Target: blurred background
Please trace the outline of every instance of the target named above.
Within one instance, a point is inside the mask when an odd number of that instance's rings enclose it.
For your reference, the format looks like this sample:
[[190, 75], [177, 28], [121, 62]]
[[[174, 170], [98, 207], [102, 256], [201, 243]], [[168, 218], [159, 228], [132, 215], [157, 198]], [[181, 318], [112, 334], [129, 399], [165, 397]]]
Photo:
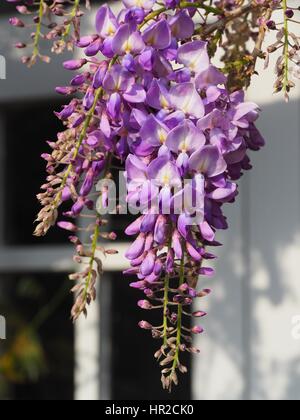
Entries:
[[[106, 273], [99, 283], [99, 300], [92, 306], [88, 320], [81, 319], [74, 327], [70, 320], [69, 312], [72, 305], [67, 274], [72, 270], [72, 250], [65, 233], [55, 229], [44, 240], [32, 237], [33, 223], [38, 207], [35, 196], [44, 180], [44, 164], [39, 155], [47, 149], [45, 141], [54, 139], [61, 126], [53, 114], [65, 101], [54, 92], [55, 86], [67, 84], [72, 77], [61, 65], [67, 56], [53, 57], [50, 65], [38, 64], [31, 70], [20, 64], [18, 54], [11, 46], [25, 33], [9, 27], [7, 21], [12, 9], [2, 1], [0, 8], [0, 54], [6, 58], [7, 80], [0, 80], [0, 314], [6, 318], [6, 340], [0, 340], [0, 400], [14, 400], [181, 399], [213, 400], [218, 399], [248, 400], [300, 399], [300, 276], [299, 272], [300, 250], [300, 89], [295, 90], [288, 105], [280, 95], [272, 95], [274, 78], [272, 66], [255, 78], [248, 94], [249, 100], [257, 102], [263, 111], [258, 125], [268, 144], [261, 152], [252, 155], [254, 170], [243, 177], [237, 204], [226, 209], [231, 229], [219, 237], [225, 246], [218, 250], [217, 275], [212, 280], [202, 280], [201, 286], [213, 288], [213, 293], [201, 308], [209, 313], [203, 324], [207, 332], [195, 341], [202, 351], [201, 355], [186, 361], [190, 366], [190, 373], [181, 379], [181, 385], [170, 395], [160, 390], [160, 371], [152, 356], [158, 344], [136, 326], [145, 315], [135, 305], [141, 294], [128, 287], [129, 280], [120, 273], [126, 266], [124, 255], [127, 244], [123, 233], [129, 217], [113, 219], [112, 226], [119, 236], [120, 255], [105, 260]], [[83, 34], [93, 33], [94, 13], [84, 19]], [[114, 1], [113, 6], [118, 8], [120, 2]]]

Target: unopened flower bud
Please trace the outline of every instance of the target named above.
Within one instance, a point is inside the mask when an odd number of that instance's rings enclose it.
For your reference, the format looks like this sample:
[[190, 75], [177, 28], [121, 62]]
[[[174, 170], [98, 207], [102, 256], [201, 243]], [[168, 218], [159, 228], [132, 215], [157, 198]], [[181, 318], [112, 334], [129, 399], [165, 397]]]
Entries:
[[10, 18], [9, 21], [10, 25], [17, 27], [25, 27], [25, 25], [23, 21], [18, 18], [14, 17]]
[[192, 333], [195, 334], [200, 334], [204, 332], [204, 329], [200, 326], [194, 326], [191, 330]]
[[19, 42], [15, 44], [15, 48], [19, 49], [23, 49], [27, 47], [27, 45], [25, 43]]
[[153, 327], [149, 322], [145, 321], [140, 321], [138, 325], [139, 325], [139, 327], [143, 329], [152, 330], [153, 328]]
[[78, 230], [76, 226], [76, 225], [73, 224], [73, 223], [65, 221], [60, 221], [62, 222], [58, 222], [57, 225], [61, 228], [68, 231], [75, 232]]
[[138, 306], [143, 309], [150, 310], [148, 309], [152, 309], [152, 307], [151, 303], [147, 300], [142, 300], [138, 301]]
[[294, 11], [291, 9], [287, 9], [289, 10], [286, 10], [285, 14], [289, 19], [293, 18], [294, 14]]
[[197, 312], [193, 312], [192, 315], [192, 316], [197, 317], [203, 317], [207, 315], [207, 313], [203, 311], [195, 311]]
[[211, 289], [204, 289], [196, 295], [199, 297], [204, 297], [210, 294], [211, 293]]
[[68, 70], [77, 70], [83, 67], [87, 62], [87, 60], [85, 59], [79, 59], [77, 60], [73, 60], [65, 61], [63, 64], [64, 68]]
[[267, 27], [271, 30], [276, 30], [277, 26], [276, 28], [276, 24], [275, 21], [271, 20], [270, 20], [266, 22]]

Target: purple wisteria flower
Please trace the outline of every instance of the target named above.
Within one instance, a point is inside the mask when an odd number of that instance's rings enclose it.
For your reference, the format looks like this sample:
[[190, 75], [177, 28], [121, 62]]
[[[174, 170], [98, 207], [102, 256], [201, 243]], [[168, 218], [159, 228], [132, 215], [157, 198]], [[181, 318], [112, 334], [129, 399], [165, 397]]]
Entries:
[[141, 8], [149, 11], [150, 10], [152, 9], [156, 1], [154, 0], [123, 0], [124, 5], [128, 8]]
[[[102, 216], [102, 211], [109, 208], [109, 187], [99, 181], [111, 181], [111, 164], [116, 161], [120, 165], [124, 165], [127, 190], [127, 203], [137, 219], [126, 230], [126, 235], [135, 237], [126, 254], [131, 267], [124, 273], [135, 277], [130, 286], [141, 290], [145, 297], [137, 305], [144, 310], [161, 309], [163, 322], [159, 327], [142, 320], [139, 327], [151, 331], [153, 337], [162, 339], [163, 343], [156, 355], [162, 366], [162, 382], [165, 389], [177, 383], [177, 371], [186, 372], [180, 358], [183, 351], [196, 352], [190, 335], [203, 333], [203, 327], [184, 322], [185, 315], [194, 313], [192, 306], [196, 298], [203, 298], [209, 294], [209, 289], [197, 290], [199, 278], [213, 275], [213, 270], [205, 264], [216, 256], [207, 248], [218, 246], [217, 231], [228, 227], [223, 205], [235, 202], [238, 191], [237, 181], [245, 171], [251, 168], [249, 150], [258, 150], [265, 144], [255, 124], [259, 109], [254, 103], [246, 102], [242, 91], [228, 92], [226, 75], [213, 65], [209, 57], [207, 42], [193, 39], [195, 27], [194, 10], [178, 8], [178, 1], [163, 1], [166, 7], [156, 8], [153, 0], [123, 0], [125, 8], [116, 17], [108, 5], [103, 5], [96, 14], [96, 34], [78, 39], [77, 46], [84, 49], [86, 58], [66, 62], [65, 67], [70, 70], [81, 69], [81, 73], [72, 78], [71, 86], [57, 88], [61, 94], [82, 94], [82, 101], [76, 96], [57, 115], [67, 127], [65, 133], [59, 133], [57, 143], [49, 142], [54, 152], [43, 155], [47, 163], [48, 178], [39, 197], [44, 206], [38, 217], [39, 224], [36, 233], [41, 236], [56, 222], [57, 208], [62, 202], [71, 202], [70, 210], [63, 214], [72, 221], [60, 220], [58, 226], [72, 233], [71, 240], [76, 246], [76, 261], [83, 264], [86, 257], [90, 262], [87, 268], [71, 277], [79, 282], [76, 287], [77, 299], [71, 315], [76, 319], [95, 297], [95, 280], [102, 271], [101, 262], [96, 254], [98, 237], [114, 240], [116, 235], [102, 230], [106, 223]], [[77, 228], [74, 219], [91, 210], [96, 210], [95, 221], [86, 228], [93, 231], [91, 249], [86, 249], [77, 235]], [[198, 319], [206, 314], [198, 310], [194, 316]], [[113, 206], [116, 213], [122, 208], [116, 202]], [[116, 251], [104, 250], [105, 256]]]

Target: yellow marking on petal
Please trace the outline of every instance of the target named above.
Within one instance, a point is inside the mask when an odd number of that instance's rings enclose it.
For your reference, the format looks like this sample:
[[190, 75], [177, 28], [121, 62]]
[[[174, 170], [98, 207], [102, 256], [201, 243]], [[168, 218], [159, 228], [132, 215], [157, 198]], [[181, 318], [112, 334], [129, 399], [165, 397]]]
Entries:
[[166, 98], [162, 95], [160, 95], [160, 102], [162, 106], [164, 109], [168, 109], [169, 108], [169, 104]]
[[116, 91], [119, 91], [121, 86], [121, 79], [119, 76], [116, 82]]
[[186, 139], [182, 141], [179, 146], [179, 150], [183, 152], [184, 153], [186, 153], [188, 150], [187, 140]]
[[158, 137], [161, 144], [165, 144], [167, 136], [166, 133], [163, 129], [158, 129]]
[[166, 186], [170, 184], [170, 181], [171, 179], [169, 174], [166, 174], [164, 175], [162, 180], [164, 185], [166, 185]]
[[159, 179], [161, 184], [165, 186], [169, 186], [171, 182], [172, 178], [172, 174], [170, 172], [170, 168], [168, 167], [166, 167], [161, 170], [160, 171], [158, 175], [158, 179]]
[[192, 71], [195, 71], [199, 61], [199, 57], [196, 56], [192, 61], [191, 61], [189, 66]]
[[122, 46], [122, 50], [127, 54], [129, 54], [131, 52], [132, 48], [132, 44], [129, 38]]
[[110, 22], [108, 25], [107, 31], [109, 35], [114, 35], [116, 31], [116, 30], [113, 24]]
[[206, 159], [204, 159], [199, 165], [198, 169], [200, 173], [205, 174], [207, 171], [209, 166], [209, 162], [210, 163], [208, 158]]

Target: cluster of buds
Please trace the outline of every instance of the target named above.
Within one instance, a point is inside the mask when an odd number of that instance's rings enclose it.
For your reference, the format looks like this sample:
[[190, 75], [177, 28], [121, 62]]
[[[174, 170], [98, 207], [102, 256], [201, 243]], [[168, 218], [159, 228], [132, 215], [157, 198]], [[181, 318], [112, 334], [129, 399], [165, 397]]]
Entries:
[[[14, 17], [10, 18], [10, 23], [13, 27], [28, 29], [30, 32], [30, 41], [20, 42], [16, 43], [15, 48], [23, 50], [31, 50], [30, 54], [22, 56], [22, 62], [30, 66], [34, 65], [38, 58], [44, 62], [49, 63], [50, 59], [50, 55], [43, 55], [40, 51], [40, 45], [42, 40], [48, 41], [52, 44], [51, 51], [57, 54], [62, 53], [65, 49], [72, 51], [76, 42], [79, 38], [80, 34], [80, 18], [84, 15], [79, 5], [86, 0], [41, 0], [36, 1], [30, 0], [5, 0], [8, 2], [16, 5], [16, 10], [22, 17]], [[86, 7], [89, 7], [89, 0], [87, 0]]]
[[265, 64], [266, 68], [269, 64], [269, 55], [281, 51], [276, 63], [275, 71], [277, 78], [274, 86], [275, 92], [284, 92], [286, 101], [288, 101], [290, 90], [296, 86], [295, 81], [296, 79], [300, 79], [300, 36], [299, 36], [290, 30], [290, 24], [300, 24], [299, 18], [300, 16], [300, 6], [294, 8], [288, 6], [288, 0], [283, 0], [280, 9], [283, 12], [279, 23], [272, 19], [268, 20], [265, 24], [270, 31], [276, 32], [276, 42], [270, 45], [267, 50]]
[[[161, 381], [164, 389], [171, 390], [172, 385], [178, 385], [178, 379], [177, 370], [181, 373], [187, 373], [187, 368], [182, 362], [181, 357], [184, 352], [195, 354], [201, 351], [193, 345], [193, 340], [192, 336], [195, 334], [201, 334], [205, 331], [202, 326], [198, 325], [191, 326], [191, 321], [198, 320], [206, 315], [206, 312], [200, 310], [196, 311], [192, 309], [196, 298], [203, 298], [211, 293], [211, 289], [196, 290], [195, 279], [200, 275], [211, 273], [208, 268], [204, 270], [189, 257], [184, 261], [176, 261], [172, 263], [172, 267], [166, 275], [164, 280], [158, 280], [149, 287], [145, 284], [143, 285], [145, 294], [147, 299], [138, 301], [138, 305], [141, 309], [148, 310], [158, 309], [163, 310], [164, 317], [164, 321], [162, 325], [154, 326], [145, 320], [139, 323], [140, 328], [151, 331], [153, 338], [162, 340], [163, 343], [155, 354], [155, 357], [159, 363], [162, 369]], [[143, 281], [131, 284], [132, 287], [137, 287], [141, 288]], [[168, 258], [167, 254], [161, 254], [162, 264], [163, 260]]]

